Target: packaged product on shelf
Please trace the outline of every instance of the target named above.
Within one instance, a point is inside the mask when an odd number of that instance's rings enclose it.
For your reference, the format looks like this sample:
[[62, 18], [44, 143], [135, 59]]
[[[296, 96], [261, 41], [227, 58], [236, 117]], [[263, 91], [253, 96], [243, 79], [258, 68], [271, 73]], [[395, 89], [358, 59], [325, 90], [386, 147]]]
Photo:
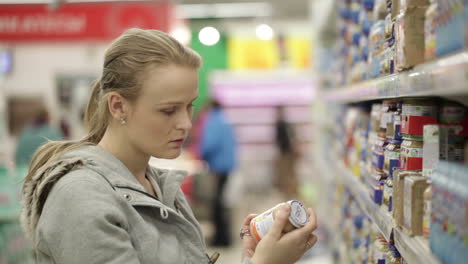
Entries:
[[370, 197], [373, 202], [378, 205], [382, 205], [383, 199], [383, 194], [384, 190], [385, 180], [380, 180], [382, 181], [378, 181], [371, 186], [371, 195]]
[[402, 139], [401, 128], [401, 120], [402, 106], [402, 102], [398, 102], [397, 104], [396, 111], [393, 112], [393, 123], [387, 125], [387, 130], [386, 137], [389, 139], [401, 140]]
[[360, 13], [359, 22], [359, 23], [361, 26], [361, 31], [364, 36], [369, 36], [372, 25], [374, 21], [373, 22], [373, 17], [372, 10], [370, 9], [362, 9]]
[[389, 47], [383, 52], [382, 57], [382, 59], [380, 67], [381, 72], [379, 73], [383, 76], [390, 74], [393, 74], [395, 71], [395, 66], [394, 68], [395, 63], [396, 53], [395, 54], [396, 49], [395, 46], [391, 46], [393, 47]]
[[399, 168], [400, 150], [400, 146], [402, 141], [390, 139], [385, 151], [384, 172], [386, 174], [387, 180], [386, 178], [383, 194], [383, 204], [390, 213], [393, 209], [393, 174]]
[[373, 247], [374, 245], [374, 256], [373, 263], [386, 263], [386, 261], [387, 255], [391, 254], [391, 252], [389, 248], [388, 243], [383, 237], [384, 236], [379, 235], [377, 239], [375, 241]]
[[[367, 36], [363, 36], [362, 38], [361, 36], [359, 48], [360, 54], [364, 63], [367, 63], [369, 55], [369, 40]], [[367, 69], [366, 67], [365, 75], [367, 78]]]
[[429, 238], [430, 233], [431, 213], [431, 207], [432, 191], [432, 187], [430, 181], [428, 186], [427, 186], [423, 196], [424, 202], [424, 206], [423, 210], [424, 214], [423, 219], [423, 235], [427, 238]]
[[281, 203], [261, 214], [252, 219], [250, 223], [250, 231], [253, 236], [255, 240], [259, 241], [267, 234], [273, 223], [277, 212], [280, 208], [286, 204], [288, 204], [291, 206], [291, 210], [288, 223], [283, 231], [286, 233], [303, 226], [307, 224], [309, 220], [309, 216], [307, 211], [303, 204], [299, 201], [295, 200], [292, 200], [285, 203]]
[[391, 16], [389, 13], [385, 19], [385, 32], [384, 30], [385, 39], [389, 45], [389, 47], [391, 47], [393, 46], [395, 42], [394, 27], [394, 21]]
[[390, 254], [387, 255], [387, 258], [385, 264], [401, 264], [401, 255], [394, 244], [389, 244]]
[[399, 169], [404, 170], [413, 170], [417, 171], [422, 170], [423, 166], [422, 167], [423, 157], [423, 141], [409, 140], [403, 140], [401, 146], [400, 160], [399, 165]]
[[465, 158], [464, 156], [465, 148], [465, 138], [461, 136], [455, 136], [450, 131], [450, 126], [444, 125], [425, 125], [424, 130], [423, 162], [423, 175], [430, 178], [434, 170], [437, 167], [439, 160], [443, 160], [457, 162], [463, 162]]
[[403, 226], [403, 216], [404, 214], [403, 207], [405, 191], [404, 188], [405, 178], [412, 176], [422, 176], [421, 172], [413, 171], [395, 171], [394, 175], [393, 186], [393, 217], [397, 226]]
[[387, 178], [385, 182], [383, 193], [383, 197], [382, 204], [387, 211], [391, 213], [393, 209], [393, 179], [391, 178]]
[[379, 76], [381, 72], [381, 63], [383, 60], [382, 54], [385, 49], [385, 20], [379, 20], [372, 26], [371, 31], [369, 37], [369, 67], [368, 74], [369, 78], [375, 78]]
[[397, 107], [398, 103], [397, 101], [391, 100], [385, 100], [387, 101], [383, 101], [381, 111], [380, 125], [379, 134], [382, 137], [386, 137], [389, 129], [393, 129], [393, 123], [394, 113], [398, 111]]
[[399, 10], [400, 0], [387, 0], [387, 9], [390, 14], [391, 14], [391, 18], [394, 20], [398, 14], [399, 12]]
[[430, 247], [433, 253], [440, 259], [442, 263], [452, 264], [465, 263], [468, 258], [468, 191], [466, 187], [468, 184], [468, 167], [466, 166], [445, 161], [441, 161], [438, 165], [433, 175], [432, 182], [431, 216], [430, 231]]
[[387, 0], [375, 0], [374, 10], [374, 20], [376, 21], [380, 20], [384, 20], [387, 14], [388, 14], [387, 7]]
[[466, 109], [463, 105], [457, 103], [445, 101], [440, 108], [439, 117], [440, 123], [445, 124], [452, 124], [457, 125], [459, 124], [465, 119]]
[[373, 168], [380, 172], [383, 172], [385, 153], [385, 149], [388, 143], [385, 138], [378, 136], [374, 144], [373, 155], [372, 164]]
[[435, 29], [436, 39], [436, 45], [435, 52], [437, 57], [443, 56], [450, 53], [463, 50], [467, 44], [465, 40], [467, 31], [466, 26], [466, 19], [465, 15], [466, 9], [466, 3], [462, 0], [436, 0], [437, 6], [437, 24]]
[[436, 29], [438, 21], [437, 22], [438, 6], [436, 0], [432, 0], [430, 5], [427, 10], [425, 16], [425, 24], [424, 28], [425, 40], [425, 59], [426, 61], [434, 59], [436, 56], [436, 47], [437, 43], [436, 36]]
[[399, 6], [400, 12], [403, 12], [409, 8], [414, 7], [423, 7], [429, 5], [429, 0], [399, 0]]
[[424, 133], [423, 140], [424, 138], [423, 155], [423, 175], [430, 178], [433, 172], [442, 156], [442, 152], [444, 152], [444, 147], [442, 146], [447, 146], [448, 136], [446, 127], [441, 126], [437, 125], [424, 125]]
[[403, 101], [402, 110], [401, 132], [404, 139], [422, 140], [423, 132], [423, 126], [430, 124], [437, 124], [438, 108], [436, 99], [424, 99], [418, 98], [416, 99], [407, 99]]
[[402, 71], [424, 62], [425, 49], [424, 44], [425, 41], [424, 36], [424, 24], [426, 7], [409, 6], [405, 9], [397, 16], [395, 24], [396, 54], [396, 68], [398, 71]]
[[403, 221], [403, 227], [412, 235], [418, 236], [423, 235], [423, 218], [424, 214], [423, 210], [424, 206], [424, 192], [428, 185], [427, 178], [420, 176], [411, 176], [405, 178], [404, 184]]

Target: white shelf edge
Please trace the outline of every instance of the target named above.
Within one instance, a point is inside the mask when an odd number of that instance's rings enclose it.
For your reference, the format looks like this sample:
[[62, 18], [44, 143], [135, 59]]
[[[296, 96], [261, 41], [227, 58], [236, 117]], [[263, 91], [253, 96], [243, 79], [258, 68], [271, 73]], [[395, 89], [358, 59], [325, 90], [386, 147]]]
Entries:
[[323, 95], [327, 101], [338, 102], [357, 102], [382, 99], [405, 97], [428, 96], [444, 96], [463, 95], [468, 96], [468, 50], [460, 52], [420, 65], [409, 71], [397, 73], [391, 75], [385, 76], [355, 84], [330, 90], [324, 90]]
[[362, 183], [353, 175], [349, 171], [341, 161], [338, 170], [342, 172], [340, 177], [346, 182], [348, 187], [357, 201], [359, 205], [366, 215], [367, 215], [371, 218], [372, 222], [376, 224], [380, 232], [385, 238], [388, 241], [390, 241], [392, 231], [394, 227], [393, 221], [390, 215], [382, 208], [373, 202], [371, 199], [368, 191]]
[[432, 253], [429, 248], [429, 243], [427, 239], [423, 237], [412, 237], [408, 234], [399, 228], [394, 229], [394, 238], [395, 244], [403, 258], [410, 264], [414, 263], [435, 264], [442, 264]]

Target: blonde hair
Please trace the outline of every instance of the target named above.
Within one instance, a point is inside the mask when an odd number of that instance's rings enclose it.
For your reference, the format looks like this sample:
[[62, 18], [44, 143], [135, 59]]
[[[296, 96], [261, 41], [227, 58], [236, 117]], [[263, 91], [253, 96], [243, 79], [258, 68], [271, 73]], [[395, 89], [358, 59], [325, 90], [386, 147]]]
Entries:
[[51, 164], [67, 152], [85, 145], [95, 145], [101, 140], [109, 124], [110, 114], [107, 104], [107, 96], [109, 92], [117, 92], [125, 98], [131, 101], [135, 100], [139, 94], [142, 79], [149, 65], [159, 67], [172, 65], [199, 68], [202, 62], [201, 57], [193, 50], [183, 45], [167, 34], [156, 30], [145, 30], [133, 28], [125, 31], [122, 35], [112, 42], [105, 54], [102, 76], [94, 84], [85, 113], [84, 121], [89, 133], [82, 139], [77, 141], [52, 141], [39, 148], [33, 156], [25, 182], [29, 182], [40, 168]]

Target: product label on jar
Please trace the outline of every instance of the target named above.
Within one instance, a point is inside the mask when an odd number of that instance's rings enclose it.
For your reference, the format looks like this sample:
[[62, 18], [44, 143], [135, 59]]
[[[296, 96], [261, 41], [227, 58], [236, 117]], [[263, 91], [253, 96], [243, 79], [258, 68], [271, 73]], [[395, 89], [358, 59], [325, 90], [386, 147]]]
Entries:
[[273, 210], [271, 209], [253, 219], [251, 224], [252, 228], [253, 234], [259, 242], [259, 240], [260, 240], [266, 235], [273, 224], [274, 220], [273, 214]]
[[401, 149], [401, 155], [405, 157], [423, 158], [423, 149], [418, 147], [411, 147], [413, 143], [414, 142], [410, 141], [406, 140], [407, 141], [403, 141]]
[[437, 107], [435, 106], [417, 106], [413, 105], [403, 104], [402, 109], [402, 115], [407, 116], [429, 116], [436, 117], [437, 115]]

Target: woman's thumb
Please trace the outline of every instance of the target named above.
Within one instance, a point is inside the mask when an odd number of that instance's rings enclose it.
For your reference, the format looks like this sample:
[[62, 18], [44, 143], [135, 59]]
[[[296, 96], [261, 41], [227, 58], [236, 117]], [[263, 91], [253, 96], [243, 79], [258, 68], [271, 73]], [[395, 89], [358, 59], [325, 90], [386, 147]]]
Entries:
[[280, 238], [285, 227], [285, 226], [289, 220], [290, 210], [291, 210], [290, 205], [287, 204], [280, 207], [275, 216], [275, 219], [273, 224], [268, 234], [277, 240]]

